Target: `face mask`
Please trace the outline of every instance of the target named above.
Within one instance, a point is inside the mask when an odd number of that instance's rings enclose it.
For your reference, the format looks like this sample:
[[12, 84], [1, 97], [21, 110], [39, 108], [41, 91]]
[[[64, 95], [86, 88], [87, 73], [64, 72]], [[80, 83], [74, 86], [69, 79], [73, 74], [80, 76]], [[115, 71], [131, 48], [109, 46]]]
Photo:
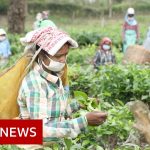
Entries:
[[6, 36], [0, 36], [0, 41], [2, 41], [6, 39]]
[[51, 71], [58, 72], [62, 70], [64, 68], [65, 64], [66, 63], [61, 63], [53, 60], [48, 57], [47, 57], [49, 60], [50, 61], [49, 65], [45, 65], [43, 61], [42, 62], [42, 63], [46, 69], [50, 70]]
[[41, 21], [42, 20], [42, 16], [40, 15], [39, 14], [36, 18], [36, 20]]
[[135, 19], [132, 17], [128, 17], [128, 19], [129, 21], [133, 21]]
[[110, 48], [110, 45], [103, 45], [103, 49], [106, 50], [110, 50], [111, 46]]

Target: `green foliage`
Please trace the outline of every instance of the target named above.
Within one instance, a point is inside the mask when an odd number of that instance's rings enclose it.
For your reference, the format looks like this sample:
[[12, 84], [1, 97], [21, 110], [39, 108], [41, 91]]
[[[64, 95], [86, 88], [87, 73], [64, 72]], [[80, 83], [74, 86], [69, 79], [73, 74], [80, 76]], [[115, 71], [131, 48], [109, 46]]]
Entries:
[[[90, 89], [89, 84], [90, 86], [90, 82], [91, 83], [89, 79], [91, 78], [90, 75], [92, 74], [86, 74], [86, 69], [85, 71], [81, 71], [81, 66], [77, 65], [73, 65], [69, 67], [69, 71], [70, 85], [70, 89], [72, 93], [74, 90], [82, 91], [86, 93], [88, 93], [88, 92]], [[88, 73], [90, 72], [89, 70]]]
[[3, 66], [0, 67], [0, 71], [5, 70], [3, 69], [8, 68], [15, 64], [15, 62], [19, 59], [22, 54], [24, 50], [24, 48], [21, 44], [20, 41], [20, 37], [22, 37], [22, 35], [15, 34], [11, 35], [13, 34], [8, 34], [8, 38], [9, 42], [10, 42], [12, 55], [11, 55], [7, 64]]
[[[104, 0], [96, 0], [95, 2], [91, 3], [88, 2], [90, 1], [79, 0], [73, 1], [59, 0], [55, 1], [57, 0], [46, 1], [46, 0], [43, 2], [35, 0], [30, 0], [28, 3], [29, 12], [31, 13], [32, 12], [34, 13], [39, 11], [47, 9], [51, 11], [54, 14], [58, 14], [70, 16], [74, 15], [79, 17], [88, 16], [99, 17], [101, 14], [102, 13], [108, 14], [108, 2]], [[147, 12], [149, 11], [150, 3], [146, 0], [144, 2], [139, 0], [127, 1], [120, 0], [117, 0], [113, 1], [113, 7], [112, 5], [113, 10], [113, 14], [116, 14], [125, 13], [127, 8], [129, 7], [133, 7], [139, 12]]]
[[[101, 110], [100, 109], [100, 105], [98, 105], [98, 101], [94, 98], [89, 98], [84, 92], [78, 91], [74, 91], [74, 95], [75, 99], [77, 99], [79, 103], [83, 105], [86, 109], [86, 110], [91, 111]], [[83, 114], [83, 111], [82, 112]]]
[[7, 12], [8, 7], [9, 3], [9, 0], [0, 0], [0, 14], [6, 14]]
[[[46, 0], [42, 1], [36, 0], [31, 0], [26, 2], [28, 2], [28, 10], [30, 14], [32, 13], [34, 14], [40, 11], [45, 10], [49, 10], [54, 14], [61, 14], [66, 15], [71, 17], [74, 16], [83, 17], [87, 16], [98, 17], [104, 12], [106, 14], [108, 14], [108, 5], [107, 1], [101, 0], [96, 0], [95, 2], [91, 3], [89, 3], [89, 1], [80, 0], [73, 1], [61, 0], [49, 0], [51, 1]], [[144, 1], [136, 0], [131, 1], [115, 0], [112, 7], [113, 9], [113, 14], [119, 14], [125, 12], [128, 7], [133, 7], [139, 12], [148, 12], [150, 7], [150, 4], [148, 0], [142, 0]], [[9, 4], [9, 0], [0, 0], [0, 13], [3, 14], [7, 14], [7, 12]]]
[[46, 3], [41, 3], [41, 1], [39, 2], [29, 2], [28, 6], [29, 12], [29, 13], [33, 13], [34, 14], [40, 11], [46, 10], [50, 10], [54, 14], [60, 14], [61, 12], [61, 15], [66, 15], [71, 17], [76, 16], [91, 16], [95, 17], [93, 16], [98, 16], [100, 12], [99, 11], [94, 9], [90, 7], [84, 7], [77, 4], [79, 3], [73, 4], [75, 3], [69, 3], [55, 2], [57, 1], [53, 2], [48, 2], [45, 4]]
[[[122, 25], [121, 27], [119, 24], [115, 26], [112, 26], [108, 24], [107, 27], [103, 28], [104, 27], [96, 27], [97, 31], [85, 31], [87, 30], [82, 31], [78, 30], [80, 31], [70, 31], [70, 33], [71, 37], [72, 37], [78, 42], [79, 46], [84, 46], [94, 44], [98, 46], [103, 37], [108, 37], [112, 40], [113, 46], [117, 47], [117, 48], [121, 49], [122, 45], [121, 34]], [[116, 31], [118, 32], [113, 32]]]
[[[79, 33], [74, 34], [76, 33], [71, 33], [71, 36], [75, 38], [74, 39], [78, 42], [79, 46], [84, 46], [94, 44], [99, 45], [99, 44], [102, 39], [103, 38], [107, 36], [111, 38], [114, 46], [119, 47], [121, 46], [122, 42], [120, 38], [120, 34], [117, 33], [117, 35], [115, 32], [111, 32], [108, 34], [107, 32], [103, 31], [101, 34], [97, 32], [87, 32], [84, 31]], [[119, 28], [118, 31], [120, 30]]]
[[22, 46], [20, 41], [20, 37], [24, 36], [23, 35], [15, 34], [9, 34], [8, 37], [9, 40], [11, 45], [11, 50], [13, 55], [19, 53], [23, 52], [24, 47]]
[[83, 33], [80, 33], [72, 36], [75, 38], [79, 45], [83, 45], [83, 46], [91, 44], [95, 44], [98, 45], [100, 40], [102, 37], [100, 34], [96, 33], [92, 32], [94, 33], [85, 32], [81, 32]]
[[[133, 122], [133, 118], [127, 107], [120, 101], [118, 99], [115, 103], [115, 105], [107, 102], [102, 101], [98, 104], [96, 99], [88, 97], [86, 94], [80, 91], [74, 91], [75, 98], [79, 101], [80, 101], [81, 104], [86, 106], [86, 110], [80, 110], [77, 114], [76, 112], [76, 116], [85, 115], [86, 112], [93, 111], [104, 111], [108, 112], [108, 117], [105, 123], [102, 125], [98, 127], [88, 127], [84, 134], [79, 135], [79, 137], [74, 140], [74, 144], [76, 143], [80, 143], [80, 146], [83, 148], [87, 149], [91, 147], [93, 149], [94, 149], [99, 146], [100, 147], [106, 149], [106, 148], [110, 149], [115, 147], [117, 144], [121, 143], [126, 140], [129, 135], [130, 131], [131, 131]], [[113, 146], [113, 144], [112, 144], [114, 140], [116, 140]]]
[[88, 64], [88, 65], [92, 63], [92, 58], [94, 57], [96, 49], [96, 47], [93, 43], [93, 45], [87, 45], [89, 46], [78, 48], [80, 49], [73, 50], [69, 53], [67, 58], [68, 64], [79, 64], [83, 65]]
[[7, 145], [3, 146], [5, 145], [0, 145], [0, 150], [21, 150], [21, 149], [13, 145]]
[[82, 69], [78, 66], [76, 66], [77, 68], [77, 72], [75, 71], [75, 67], [73, 71], [73, 67], [74, 66], [70, 67], [70, 71], [71, 91], [77, 90], [82, 91], [83, 91], [93, 97], [97, 97], [102, 99], [106, 101], [113, 102], [118, 99], [124, 102], [125, 103], [132, 100], [141, 100], [149, 102], [150, 98], [150, 71], [149, 66], [127, 65], [129, 66], [116, 65], [113, 65], [109, 66], [101, 66], [97, 72], [96, 72], [90, 67], [86, 67], [86, 69]]

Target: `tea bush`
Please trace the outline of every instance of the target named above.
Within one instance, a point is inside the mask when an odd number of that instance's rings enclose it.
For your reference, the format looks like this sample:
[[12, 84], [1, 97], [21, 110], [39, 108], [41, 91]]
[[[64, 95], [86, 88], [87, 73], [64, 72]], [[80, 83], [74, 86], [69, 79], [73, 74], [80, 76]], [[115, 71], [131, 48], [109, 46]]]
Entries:
[[122, 43], [120, 34], [117, 34], [112, 32], [112, 34], [110, 33], [108, 34], [104, 32], [104, 31], [100, 33], [98, 32], [88, 32], [82, 31], [84, 32], [76, 33], [71, 33], [71, 36], [78, 42], [79, 46], [83, 46], [94, 44], [98, 46], [100, 42], [102, 39], [103, 38], [107, 36], [111, 39], [114, 46], [118, 48], [122, 47]]
[[70, 67], [70, 81], [71, 91], [77, 90], [82, 91], [93, 97], [97, 97], [109, 102], [112, 102], [118, 99], [119, 100], [123, 101], [125, 103], [132, 100], [142, 100], [148, 102], [150, 101], [150, 71], [149, 66], [128, 65], [126, 66], [121, 65], [101, 66], [98, 71], [94, 71], [94, 70], [91, 66], [89, 67], [82, 67], [78, 65], [74, 66], [76, 65]]
[[24, 36], [23, 35], [15, 34], [8, 34], [8, 38], [10, 42], [11, 46], [12, 55], [13, 55], [23, 52], [24, 48], [25, 47], [21, 45], [20, 38]]
[[71, 147], [73, 147], [78, 144], [78, 148], [83, 150], [88, 149], [97, 149], [98, 147], [102, 149], [114, 149], [118, 144], [119, 146], [124, 143], [132, 129], [133, 119], [133, 118], [127, 107], [122, 102], [118, 101], [116, 101], [115, 105], [107, 102], [102, 101], [101, 100], [99, 104], [97, 103], [95, 98], [91, 98], [89, 97], [84, 93], [80, 91], [74, 91], [75, 98], [81, 103], [85, 106], [85, 110], [80, 110], [77, 114], [76, 112], [75, 117], [77, 117], [86, 113], [90, 111], [104, 111], [108, 112], [108, 117], [105, 123], [98, 127], [88, 127], [83, 134], [80, 134], [75, 140], [71, 141], [70, 142]]
[[92, 60], [95, 54], [95, 52], [97, 48], [94, 44], [92, 45], [88, 45], [85, 47], [81, 47], [77, 49], [73, 50], [70, 51], [68, 55], [67, 60], [68, 64], [80, 64], [81, 66], [86, 64], [90, 65], [88, 64], [92, 63]]

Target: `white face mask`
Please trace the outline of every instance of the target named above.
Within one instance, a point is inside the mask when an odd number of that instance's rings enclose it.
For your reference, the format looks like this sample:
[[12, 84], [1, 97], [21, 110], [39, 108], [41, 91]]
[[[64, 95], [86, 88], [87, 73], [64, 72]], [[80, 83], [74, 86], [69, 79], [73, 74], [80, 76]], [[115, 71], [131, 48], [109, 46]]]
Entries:
[[47, 56], [47, 58], [48, 58], [50, 62], [49, 65], [45, 65], [45, 64], [42, 60], [42, 63], [46, 69], [51, 70], [49, 71], [59, 72], [64, 68], [65, 64], [66, 63], [61, 63], [57, 61], [55, 61], [51, 59]]
[[103, 48], [105, 50], [110, 50], [111, 46], [110, 48], [110, 45], [105, 45], [104, 43]]
[[6, 36], [0, 36], [0, 41], [2, 41], [6, 39]]
[[36, 16], [36, 20], [41, 21], [42, 20], [42, 16], [43, 15], [39, 14]]

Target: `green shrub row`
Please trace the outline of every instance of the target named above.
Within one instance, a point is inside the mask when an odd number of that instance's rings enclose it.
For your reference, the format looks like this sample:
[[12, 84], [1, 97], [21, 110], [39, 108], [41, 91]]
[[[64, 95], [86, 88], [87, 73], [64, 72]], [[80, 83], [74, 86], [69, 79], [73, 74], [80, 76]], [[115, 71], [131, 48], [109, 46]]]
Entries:
[[115, 65], [105, 66], [101, 66], [98, 71], [96, 71], [90, 66], [86, 66], [82, 67], [78, 65], [76, 66], [70, 66], [70, 86], [71, 92], [75, 90], [83, 91], [84, 92], [93, 97], [97, 97], [109, 102], [112, 102], [116, 100], [120, 100], [125, 103], [132, 100], [142, 100], [148, 102], [150, 102], [150, 70], [149, 66], [128, 65], [127, 66], [119, 65]]
[[89, 7], [85, 7], [77, 5], [79, 4], [65, 3], [49, 2], [45, 4], [45, 3], [38, 2], [34, 3], [36, 2], [30, 2], [28, 3], [28, 7], [29, 13], [30, 13], [34, 14], [40, 11], [46, 10], [50, 10], [51, 13], [56, 15], [60, 15], [60, 13], [63, 18], [63, 14], [64, 15], [72, 17], [76, 17], [83, 16], [81, 17], [87, 16], [98, 17], [100, 15], [100, 11], [96, 9]]
[[[78, 17], [85, 16], [89, 16], [98, 17], [103, 13], [107, 15], [108, 15], [108, 10], [107, 6], [103, 7], [100, 7], [96, 6], [95, 8], [92, 6], [82, 6], [75, 3], [58, 2], [46, 1], [48, 2], [34, 1], [28, 1], [28, 9], [29, 13], [35, 14], [36, 13], [43, 10], [49, 10], [54, 14], [58, 14], [70, 16], [74, 16], [74, 15]], [[113, 14], [116, 14], [125, 13], [127, 8], [132, 6], [131, 5], [139, 12], [148, 12], [150, 7], [150, 4], [145, 2], [141, 2], [135, 3], [132, 2], [132, 4], [127, 2], [119, 2], [119, 1], [116, 3], [114, 3], [112, 8], [113, 10]], [[7, 12], [9, 4], [9, 0], [0, 0], [1, 5], [0, 6], [0, 13], [3, 14], [7, 14]]]
[[[121, 37], [121, 32], [119, 35], [120, 30], [117, 30], [119, 31], [117, 33], [112, 30], [111, 32], [108, 32], [110, 33], [104, 31], [100, 33], [96, 32], [85, 32], [85, 31], [78, 33], [71, 33], [71, 36], [78, 42], [79, 46], [83, 46], [94, 44], [98, 46], [100, 42], [103, 39], [101, 38], [108, 37], [112, 40], [113, 46], [115, 46], [115, 47], [120, 49], [120, 51], [122, 51], [122, 47], [123, 45]], [[142, 45], [143, 44], [143, 40], [144, 40], [142, 36], [141, 38], [138, 42], [139, 45]]]

